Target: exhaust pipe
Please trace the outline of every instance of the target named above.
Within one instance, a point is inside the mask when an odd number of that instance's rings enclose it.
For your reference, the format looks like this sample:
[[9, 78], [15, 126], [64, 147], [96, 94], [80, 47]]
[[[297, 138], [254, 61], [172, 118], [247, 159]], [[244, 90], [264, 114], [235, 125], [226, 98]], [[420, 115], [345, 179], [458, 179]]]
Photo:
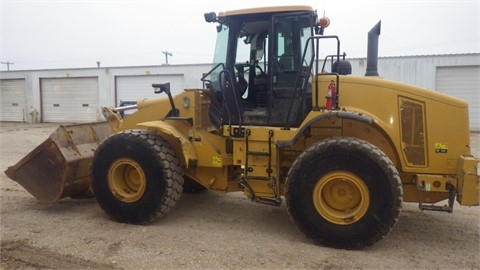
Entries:
[[378, 64], [378, 41], [380, 33], [381, 27], [381, 21], [380, 21], [368, 32], [367, 59], [367, 66], [365, 76], [379, 76], [378, 69], [377, 70]]

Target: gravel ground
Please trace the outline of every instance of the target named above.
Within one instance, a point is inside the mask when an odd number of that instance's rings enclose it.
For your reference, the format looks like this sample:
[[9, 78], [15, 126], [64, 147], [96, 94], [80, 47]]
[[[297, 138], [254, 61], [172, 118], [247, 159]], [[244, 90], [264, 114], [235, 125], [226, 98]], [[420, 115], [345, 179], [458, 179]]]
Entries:
[[[405, 204], [398, 223], [390, 235], [372, 247], [359, 251], [338, 250], [317, 246], [299, 232], [289, 219], [285, 206], [275, 207], [252, 203], [241, 194], [220, 195], [210, 192], [197, 195], [184, 194], [173, 210], [165, 217], [145, 226], [121, 224], [110, 220], [93, 199], [76, 200], [65, 199], [54, 205], [40, 204], [18, 184], [0, 173], [0, 195], [1, 261], [0, 268], [5, 269], [189, 269], [236, 269], [240, 268], [257, 269], [464, 269], [480, 269], [480, 208], [455, 205], [453, 213], [421, 212], [416, 204]], [[57, 126], [49, 124], [34, 125], [1, 123], [0, 130], [0, 167], [2, 171], [16, 162], [46, 138]], [[471, 134], [475, 156], [480, 156], [480, 134]]]

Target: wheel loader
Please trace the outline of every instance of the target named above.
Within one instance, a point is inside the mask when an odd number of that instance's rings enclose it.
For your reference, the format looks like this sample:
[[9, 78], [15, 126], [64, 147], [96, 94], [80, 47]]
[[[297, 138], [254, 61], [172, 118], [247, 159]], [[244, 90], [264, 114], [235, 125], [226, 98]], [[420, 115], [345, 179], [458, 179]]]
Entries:
[[[380, 78], [377, 70], [379, 23], [368, 32], [367, 70], [365, 76], [351, 76], [351, 65], [340, 50], [339, 36], [323, 34], [330, 21], [307, 6], [289, 6], [246, 9], [217, 13], [205, 13], [205, 21], [216, 25], [217, 38], [212, 69], [204, 71], [204, 89], [186, 89], [180, 94], [172, 96], [169, 82], [152, 82], [153, 90], [162, 96], [152, 99], [142, 99], [130, 106], [101, 108], [107, 122], [61, 126], [43, 143], [5, 172], [43, 203], [53, 203], [64, 197], [94, 196], [107, 215], [116, 221], [135, 224], [146, 224], [168, 213], [184, 192], [197, 193], [207, 190], [223, 193], [243, 192], [250, 201], [276, 206], [285, 201], [287, 212], [298, 229], [316, 244], [335, 248], [358, 249], [370, 246], [382, 239], [394, 228], [404, 202], [418, 203], [421, 210], [452, 212], [455, 200], [461, 205], [472, 206], [479, 205], [479, 160], [471, 154], [469, 143], [468, 105], [465, 101], [437, 92]], [[330, 55], [324, 49], [328, 40], [336, 45], [336, 50]], [[136, 111], [123, 118], [121, 112], [132, 109]]]

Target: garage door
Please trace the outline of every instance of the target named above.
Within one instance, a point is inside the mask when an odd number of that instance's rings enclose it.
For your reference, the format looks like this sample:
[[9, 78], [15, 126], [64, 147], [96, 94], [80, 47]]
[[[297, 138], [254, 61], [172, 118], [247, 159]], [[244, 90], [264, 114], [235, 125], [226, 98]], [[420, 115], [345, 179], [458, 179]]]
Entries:
[[45, 78], [41, 79], [42, 121], [58, 123], [63, 122], [73, 123], [84, 122], [93, 122], [97, 121], [98, 98], [98, 77], [81, 78]]
[[469, 102], [470, 129], [473, 131], [480, 131], [480, 66], [459, 66], [455, 67], [437, 67], [436, 78], [436, 87], [437, 91], [445, 93], [465, 100]]
[[0, 82], [0, 121], [5, 121], [22, 122], [26, 120], [26, 102], [25, 83], [25, 79], [2, 79]]
[[170, 89], [173, 95], [180, 93], [184, 90], [184, 79], [183, 74], [177, 74], [173, 75], [154, 75], [132, 76], [118, 76], [115, 78], [116, 82], [116, 105], [118, 106], [121, 101], [135, 101], [144, 98], [155, 98], [165, 96], [165, 94], [154, 94], [154, 91], [151, 85], [154, 83], [165, 83], [170, 82]]

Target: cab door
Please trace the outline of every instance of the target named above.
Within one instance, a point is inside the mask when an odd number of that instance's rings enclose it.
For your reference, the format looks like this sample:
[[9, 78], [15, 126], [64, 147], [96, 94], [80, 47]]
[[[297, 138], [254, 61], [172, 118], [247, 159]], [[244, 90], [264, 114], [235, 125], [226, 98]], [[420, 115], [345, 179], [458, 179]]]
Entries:
[[313, 36], [313, 28], [315, 17], [313, 13], [309, 12], [300, 12], [273, 16], [271, 26], [270, 59], [269, 74], [271, 74], [271, 83], [272, 91], [269, 116], [269, 124], [275, 126], [299, 126], [311, 108], [311, 99], [309, 83], [313, 61], [313, 42], [308, 42], [309, 38]]

